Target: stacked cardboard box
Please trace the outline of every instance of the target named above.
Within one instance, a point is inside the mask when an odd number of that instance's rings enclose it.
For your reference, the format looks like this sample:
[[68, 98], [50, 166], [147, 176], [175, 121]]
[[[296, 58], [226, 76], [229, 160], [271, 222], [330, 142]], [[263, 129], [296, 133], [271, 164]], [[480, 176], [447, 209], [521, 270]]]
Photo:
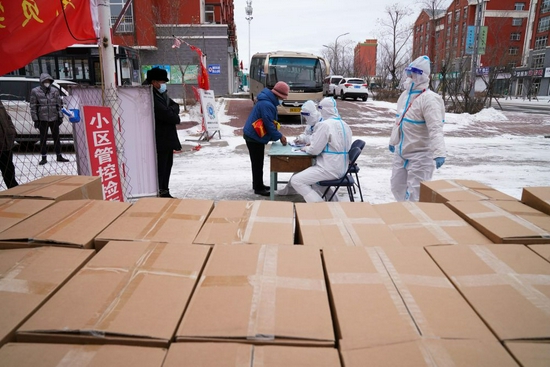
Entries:
[[340, 362], [337, 350], [333, 348], [319, 348], [288, 346], [260, 346], [232, 343], [190, 343], [175, 343], [171, 344], [163, 367], [233, 367], [237, 366], [256, 367], [278, 367], [282, 366], [295, 367], [340, 367]]
[[109, 243], [61, 289], [28, 320], [17, 331], [15, 340], [23, 342], [41, 342], [93, 344], [121, 344], [143, 346], [167, 347], [173, 336], [210, 249], [203, 246], [146, 242], [115, 241]]
[[529, 342], [523, 341], [513, 341], [504, 343], [506, 347], [515, 358], [520, 363], [522, 367], [547, 367], [550, 363], [550, 343], [547, 339], [546, 341], [533, 341]]
[[546, 245], [529, 245], [528, 247], [535, 252], [550, 262], [550, 246]]
[[197, 235], [214, 205], [212, 200], [149, 198], [142, 198], [135, 203], [95, 238], [95, 249], [100, 250], [109, 240], [146, 241], [181, 243], [191, 244]]
[[51, 201], [28, 199], [14, 199], [0, 198], [0, 232], [1, 232], [28, 218], [51, 205], [55, 202]]
[[420, 202], [444, 203], [448, 201], [468, 201], [491, 200], [497, 200], [516, 201], [518, 200], [497, 190], [476, 181], [468, 180], [437, 180], [421, 182], [420, 189]]
[[54, 175], [44, 177], [28, 183], [17, 186], [8, 190], [0, 191], [0, 197], [5, 198], [24, 198], [41, 199], [57, 201], [86, 199], [99, 200], [103, 200], [103, 193], [101, 183], [101, 178], [97, 176], [77, 176]]
[[525, 204], [546, 214], [550, 215], [550, 187], [528, 187], [523, 189], [522, 194], [521, 201]]
[[490, 328], [501, 341], [550, 339], [550, 263], [523, 245], [471, 245], [469, 246], [430, 246], [426, 249], [437, 264]]
[[161, 348], [154, 348], [114, 345], [80, 345], [56, 344], [14, 343], [10, 343], [0, 349], [0, 366], [19, 367], [35, 366], [46, 367], [72, 366], [77, 367], [117, 367], [121, 366], [144, 367], [161, 367], [167, 351]]
[[448, 202], [445, 204], [467, 221], [480, 232], [496, 243], [510, 243], [533, 244], [550, 243], [550, 216], [519, 202], [507, 201], [479, 201], [475, 202]]
[[66, 200], [57, 202], [34, 215], [22, 221], [0, 233], [0, 248], [17, 247], [24, 247], [48, 245], [62, 246], [80, 248], [93, 248], [94, 238], [126, 210], [131, 206], [127, 203], [98, 200]]
[[214, 210], [211, 212], [193, 243], [210, 245], [227, 244], [261, 244], [294, 245], [294, 212], [293, 203], [289, 202], [261, 201], [221, 201], [216, 203]]
[[237, 246], [215, 245], [199, 283], [176, 334], [176, 341], [233, 341], [260, 344], [264, 343], [293, 345], [334, 346], [335, 342], [328, 298], [319, 250], [311, 247], [262, 245]]
[[0, 251], [0, 345], [12, 340], [16, 329], [46, 301], [79, 269], [93, 256], [94, 250], [81, 250], [50, 247], [42, 247], [30, 249], [16, 249]]

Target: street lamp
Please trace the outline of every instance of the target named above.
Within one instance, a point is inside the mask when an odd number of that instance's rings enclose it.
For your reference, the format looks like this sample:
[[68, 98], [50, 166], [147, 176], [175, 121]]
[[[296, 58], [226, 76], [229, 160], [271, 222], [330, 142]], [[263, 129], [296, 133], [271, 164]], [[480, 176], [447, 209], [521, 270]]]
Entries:
[[[246, 16], [245, 18], [248, 22], [248, 54], [249, 56], [248, 59], [249, 64], [251, 59], [250, 44], [250, 23], [253, 18], [252, 16], [253, 10], [251, 3], [252, 5], [252, 0], [247, 0], [247, 5], [245, 8]], [[249, 66], [249, 71], [250, 69], [250, 64]]]
[[336, 65], [335, 70], [335, 74], [341, 74], [339, 69], [338, 66], [338, 39], [342, 36], [350, 34], [347, 32], [336, 37], [334, 49], [335, 55]]

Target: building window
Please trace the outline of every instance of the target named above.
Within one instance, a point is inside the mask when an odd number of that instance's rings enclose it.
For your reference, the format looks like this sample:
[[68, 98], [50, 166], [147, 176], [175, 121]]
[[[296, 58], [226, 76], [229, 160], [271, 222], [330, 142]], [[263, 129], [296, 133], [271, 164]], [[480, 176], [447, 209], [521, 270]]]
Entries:
[[545, 16], [547, 17], [540, 18], [538, 27], [537, 32], [544, 32], [549, 30], [550, 28], [550, 16]]
[[510, 38], [511, 41], [519, 41], [521, 37], [521, 33], [517, 33], [517, 32], [515, 33], [511, 33]]
[[533, 55], [532, 64], [532, 68], [539, 69], [537, 68], [542, 68], [544, 67], [545, 55], [544, 53], [540, 53], [542, 54]]
[[550, 10], [550, 0], [543, 0], [541, 6], [541, 13], [549, 12]]
[[548, 40], [548, 36], [546, 35], [544, 36], [536, 37], [535, 42], [534, 48], [535, 50], [542, 49], [546, 48]]
[[215, 19], [214, 6], [212, 5], [205, 5], [205, 23], [215, 23]]
[[460, 10], [456, 10], [455, 13], [455, 21], [459, 21], [460, 19]]
[[448, 13], [447, 20], [447, 21], [450, 25], [452, 21], [452, 13]]
[[468, 11], [468, 7], [464, 7], [463, 12], [463, 18], [466, 19], [467, 17]]
[[512, 26], [521, 26], [522, 24], [523, 19], [521, 18], [513, 18], [512, 21]]
[[518, 47], [510, 47], [509, 50], [509, 55], [518, 55], [519, 49]]
[[426, 25], [426, 31], [429, 31], [430, 29], [430, 23], [429, 21]]
[[446, 37], [449, 38], [450, 36], [450, 31], [451, 31], [450, 27], [447, 27]]
[[525, 3], [521, 2], [517, 2], [519, 3], [515, 3], [515, 10], [524, 10], [525, 6]]
[[[133, 12], [133, 4], [130, 4], [123, 17], [116, 31], [122, 33], [133, 33], [134, 29]], [[124, 6], [127, 0], [110, 0], [111, 18], [111, 26], [114, 25]]]

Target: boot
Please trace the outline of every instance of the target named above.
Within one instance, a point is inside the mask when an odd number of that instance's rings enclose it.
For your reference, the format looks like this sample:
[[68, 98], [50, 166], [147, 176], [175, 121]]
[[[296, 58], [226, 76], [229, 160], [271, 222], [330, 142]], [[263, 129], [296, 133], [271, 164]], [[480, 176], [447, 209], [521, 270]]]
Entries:
[[60, 154], [58, 155], [57, 156], [57, 162], [61, 162], [66, 163], [64, 162], [69, 162], [69, 160], [65, 158]]
[[45, 165], [47, 163], [47, 159], [46, 156], [42, 156], [42, 158], [40, 162], [39, 161], [39, 165]]

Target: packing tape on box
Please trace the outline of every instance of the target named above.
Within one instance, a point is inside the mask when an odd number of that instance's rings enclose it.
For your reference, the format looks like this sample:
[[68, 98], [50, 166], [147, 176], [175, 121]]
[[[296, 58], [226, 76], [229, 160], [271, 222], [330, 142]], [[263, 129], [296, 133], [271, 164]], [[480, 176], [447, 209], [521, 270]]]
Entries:
[[422, 355], [427, 367], [453, 367], [457, 365], [455, 361], [448, 352], [446, 348], [436, 339], [434, 339], [424, 338], [416, 342]]
[[12, 212], [8, 211], [15, 205], [16, 205], [21, 202], [21, 199], [15, 199], [7, 202], [1, 205], [0, 206], [0, 218], [22, 219], [27, 217], [31, 215], [28, 213], [24, 213]]
[[176, 214], [174, 213], [178, 207], [183, 202], [180, 200], [167, 200], [167, 202], [159, 211], [151, 212], [129, 212], [122, 216], [126, 216], [136, 218], [151, 217], [151, 220], [144, 226], [142, 231], [137, 234], [136, 238], [142, 240], [153, 240], [156, 235], [168, 220], [187, 220], [201, 222], [205, 219], [206, 215], [184, 214]]
[[522, 274], [518, 273], [506, 263], [498, 258], [488, 247], [479, 245], [469, 245], [468, 248], [482, 261], [496, 273], [490, 274], [465, 275], [457, 276], [451, 276], [452, 281], [459, 287], [478, 287], [506, 285], [513, 288], [535, 307], [539, 309], [550, 316], [550, 298], [546, 295], [535, 288], [534, 286], [550, 286], [550, 275], [540, 274]]
[[108, 329], [111, 323], [115, 320], [119, 313], [124, 307], [140, 284], [144, 280], [146, 275], [153, 275], [185, 278], [195, 280], [198, 276], [198, 271], [174, 270], [154, 270], [154, 264], [168, 244], [156, 242], [151, 242], [147, 248], [131, 268], [103, 267], [95, 267], [92, 265], [85, 266], [78, 274], [78, 276], [89, 273], [104, 272], [127, 273], [115, 287], [97, 313], [88, 321], [82, 332], [88, 332], [95, 336], [104, 336], [104, 330]]
[[488, 187], [484, 188], [473, 189], [467, 186], [463, 185], [459, 183], [454, 180], [448, 180], [444, 181], [455, 187], [451, 188], [444, 189], [432, 190], [432, 202], [436, 202], [436, 198], [439, 193], [444, 193], [455, 192], [466, 191], [470, 194], [477, 197], [481, 200], [489, 200], [492, 198], [476, 190], [494, 190]]
[[253, 360], [254, 356], [257, 351], [254, 345], [235, 344], [235, 348], [237, 348], [235, 359], [235, 367], [254, 367]]
[[413, 229], [420, 228], [424, 228], [434, 236], [440, 243], [447, 244], [458, 244], [458, 242], [445, 231], [442, 227], [462, 227], [460, 226], [468, 227], [469, 225], [467, 222], [461, 219], [451, 220], [434, 220], [421, 210], [416, 203], [408, 202], [404, 202], [403, 205], [418, 221], [418, 223], [406, 223], [389, 225], [390, 229], [395, 230]]
[[245, 244], [253, 243], [251, 241], [252, 232], [253, 228], [256, 223], [283, 224], [293, 225], [293, 218], [289, 217], [288, 218], [282, 217], [263, 217], [258, 215], [258, 212], [263, 201], [252, 201], [247, 203], [244, 219], [240, 224], [237, 230], [236, 237], [236, 242], [233, 243], [236, 244], [242, 243]]
[[[503, 216], [504, 217], [514, 222], [535, 233], [543, 238], [550, 238], [550, 233], [525, 219], [515, 214], [509, 212], [499, 207], [493, 203], [489, 201], [484, 201], [479, 203], [491, 210], [490, 212], [476, 213], [466, 214], [469, 218], [474, 219], [479, 219], [499, 217]], [[546, 214], [541, 213], [541, 215], [546, 217]], [[534, 213], [526, 213], [531, 215]]]
[[93, 209], [96, 201], [92, 200], [86, 202], [84, 206], [80, 206], [65, 215], [64, 218], [53, 225], [45, 231], [40, 233], [37, 237], [44, 238], [50, 238], [54, 236], [58, 232], [73, 224], [74, 222], [89, 211]]
[[55, 367], [73, 367], [78, 366], [83, 367], [91, 365], [92, 360], [94, 359], [98, 351], [101, 346], [95, 346], [88, 345], [84, 346], [72, 346], [70, 350], [65, 354]]
[[25, 255], [3, 274], [0, 274], [0, 292], [39, 295], [46, 295], [52, 292], [58, 285], [56, 283], [26, 280], [17, 278], [29, 265], [33, 263], [40, 254], [46, 251], [47, 248], [37, 248], [28, 251]]

